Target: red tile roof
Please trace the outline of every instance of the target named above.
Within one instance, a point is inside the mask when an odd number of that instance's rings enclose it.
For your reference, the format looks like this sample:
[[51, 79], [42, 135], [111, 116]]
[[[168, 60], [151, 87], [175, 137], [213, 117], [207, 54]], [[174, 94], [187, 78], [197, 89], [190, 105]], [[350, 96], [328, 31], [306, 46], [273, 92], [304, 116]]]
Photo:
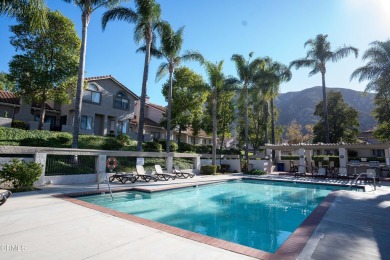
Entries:
[[163, 112], [166, 112], [167, 108], [166, 107], [151, 103], [150, 103], [146, 104], [146, 105], [154, 108], [159, 110]]
[[1, 90], [0, 91], [0, 102], [5, 103], [14, 104], [19, 105], [20, 103], [20, 98], [15, 95], [15, 93], [5, 91]]

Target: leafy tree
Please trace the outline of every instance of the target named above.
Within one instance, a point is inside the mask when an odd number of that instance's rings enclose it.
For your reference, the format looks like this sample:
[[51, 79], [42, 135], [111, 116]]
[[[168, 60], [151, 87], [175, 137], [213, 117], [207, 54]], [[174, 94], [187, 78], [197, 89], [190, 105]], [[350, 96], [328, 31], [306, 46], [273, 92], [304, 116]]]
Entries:
[[[192, 60], [196, 61], [203, 62], [203, 56], [199, 52], [195, 51], [186, 51], [183, 55], [179, 55], [182, 47], [184, 26], [175, 32], [174, 32], [169, 24], [165, 24], [161, 28], [160, 32], [161, 44], [160, 49], [155, 49], [152, 45], [151, 54], [159, 58], [165, 58], [167, 62], [163, 62], [159, 67], [156, 76], [156, 80], [161, 80], [169, 72], [169, 80], [170, 84], [168, 92], [167, 122], [166, 152], [170, 154], [171, 124], [172, 96], [173, 73], [174, 73], [176, 67], [180, 66], [182, 61], [188, 61]], [[146, 45], [138, 50], [146, 52]]]
[[42, 31], [48, 27], [47, 13], [47, 9], [45, 5], [45, 1], [41, 0], [0, 0], [0, 15], [5, 15], [11, 17], [17, 18], [28, 17], [29, 21], [29, 28], [33, 30], [38, 30]]
[[[358, 133], [359, 121], [358, 116], [358, 112], [353, 108], [345, 103], [342, 96], [340, 92], [335, 92], [331, 91], [329, 94], [329, 106], [328, 104], [329, 117], [330, 142], [335, 143], [339, 142], [341, 139], [346, 142], [352, 143], [356, 141]], [[323, 123], [324, 118], [323, 101], [316, 105], [314, 115], [320, 116], [320, 121], [314, 126], [313, 131], [315, 136], [313, 142], [316, 143], [326, 141], [323, 139], [325, 130]]]
[[111, 7], [116, 5], [122, 0], [63, 0], [68, 3], [72, 3], [79, 7], [82, 13], [81, 17], [82, 23], [82, 35], [80, 51], [78, 72], [76, 93], [75, 104], [74, 121], [73, 128], [73, 135], [72, 148], [78, 148], [79, 133], [79, 129], [81, 117], [82, 99], [85, 74], [86, 52], [87, 48], [87, 44], [88, 28], [92, 13], [97, 9], [103, 6], [106, 7]]
[[145, 51], [144, 69], [143, 76], [141, 96], [140, 111], [137, 141], [137, 151], [142, 151], [143, 133], [144, 127], [145, 107], [147, 91], [147, 85], [152, 43], [154, 39], [154, 31], [157, 29], [162, 29], [163, 25], [167, 23], [161, 21], [160, 17], [161, 15], [161, 10], [160, 5], [153, 0], [135, 0], [135, 5], [136, 11], [130, 8], [122, 7], [117, 7], [107, 11], [103, 14], [102, 21], [103, 30], [109, 21], [118, 20], [124, 21], [135, 24], [134, 34], [134, 38], [137, 43], [144, 41], [146, 46]]
[[366, 65], [355, 70], [351, 75], [351, 79], [358, 78], [359, 82], [365, 80], [369, 81], [366, 87], [365, 91], [376, 91], [375, 102], [376, 107], [373, 114], [378, 121], [378, 128], [373, 134], [382, 141], [386, 141], [390, 140], [389, 128], [390, 122], [390, 40], [384, 42], [376, 41], [370, 44], [372, 46], [367, 50], [366, 50], [362, 58], [363, 61], [368, 60]]
[[345, 46], [339, 47], [334, 51], [331, 50], [331, 46], [329, 41], [327, 41], [327, 35], [320, 34], [314, 39], [310, 39], [304, 43], [304, 47], [309, 46], [309, 49], [305, 58], [295, 60], [290, 63], [290, 68], [294, 67], [297, 69], [304, 67], [312, 68], [312, 70], [309, 74], [310, 77], [320, 72], [322, 77], [323, 103], [323, 114], [324, 132], [325, 142], [328, 143], [330, 142], [330, 137], [328, 115], [325, 77], [326, 71], [326, 63], [329, 61], [336, 62], [341, 59], [348, 56], [350, 53], [354, 53], [356, 58], [358, 55], [358, 49], [350, 46]]
[[20, 24], [11, 27], [11, 31], [15, 34], [11, 38], [11, 44], [21, 53], [14, 56], [9, 64], [10, 68], [9, 79], [16, 83], [17, 88], [20, 95], [27, 100], [38, 102], [41, 106], [39, 129], [42, 129], [45, 116], [45, 105], [46, 101], [55, 101], [59, 103], [70, 102], [69, 91], [77, 74], [77, 67], [78, 53], [80, 46], [80, 41], [74, 28], [73, 22], [57, 11], [53, 12], [48, 11], [48, 17], [49, 27], [44, 31], [30, 31], [29, 24], [29, 19], [24, 17], [20, 19]]
[[236, 67], [237, 72], [238, 76], [238, 80], [240, 83], [242, 91], [239, 93], [243, 96], [242, 99], [244, 102], [244, 109], [245, 131], [245, 157], [247, 161], [246, 165], [248, 166], [249, 164], [248, 150], [249, 146], [249, 133], [248, 104], [247, 100], [248, 94], [248, 90], [255, 86], [255, 83], [258, 78], [258, 74], [260, 69], [262, 69], [265, 65], [265, 60], [258, 58], [251, 61], [253, 55], [253, 51], [249, 54], [249, 58], [247, 61], [242, 55], [236, 54], [232, 55], [232, 59]]
[[[202, 77], [186, 67], [180, 67], [175, 70], [173, 79], [172, 108], [172, 125], [178, 127], [179, 133], [178, 145], [180, 142], [181, 132], [186, 129], [199, 119], [203, 114], [203, 105], [207, 98], [207, 92], [205, 91], [206, 87]], [[170, 82], [168, 81], [163, 86], [162, 93], [167, 101]], [[161, 124], [166, 128], [167, 121], [166, 114], [165, 117]]]
[[4, 72], [0, 72], [0, 90], [2, 90], [12, 92], [15, 90], [15, 84], [9, 80], [9, 78], [8, 74]]
[[296, 120], [293, 120], [287, 129], [287, 133], [286, 134], [288, 141], [289, 144], [297, 144], [303, 142], [302, 126], [299, 124], [298, 124]]

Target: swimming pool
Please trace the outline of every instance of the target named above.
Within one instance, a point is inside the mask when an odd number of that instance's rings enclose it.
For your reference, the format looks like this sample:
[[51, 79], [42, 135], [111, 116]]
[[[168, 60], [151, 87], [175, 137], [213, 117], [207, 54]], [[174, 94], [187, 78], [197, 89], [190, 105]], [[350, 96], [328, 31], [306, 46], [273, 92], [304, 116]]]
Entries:
[[79, 197], [78, 199], [94, 204], [147, 219], [239, 244], [262, 250], [273, 254], [317, 206], [331, 191], [346, 188], [335, 186], [294, 183], [250, 180], [242, 181], [233, 181], [210, 185], [150, 193], [131, 191], [115, 193], [113, 202], [109, 195], [96, 195]]

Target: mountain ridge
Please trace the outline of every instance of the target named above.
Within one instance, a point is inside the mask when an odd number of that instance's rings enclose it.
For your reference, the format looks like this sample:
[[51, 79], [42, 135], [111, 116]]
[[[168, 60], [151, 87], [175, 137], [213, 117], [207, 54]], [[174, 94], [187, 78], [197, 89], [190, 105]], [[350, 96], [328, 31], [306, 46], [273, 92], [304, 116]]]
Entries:
[[[314, 124], [319, 121], [319, 117], [314, 116], [315, 106], [322, 101], [322, 86], [317, 86], [298, 91], [293, 91], [280, 94], [275, 100], [275, 105], [279, 111], [279, 117], [276, 123], [278, 125], [290, 125], [293, 120], [296, 120], [302, 127], [308, 124]], [[374, 108], [374, 100], [375, 94], [371, 93], [367, 93], [345, 88], [327, 88], [327, 94], [331, 91], [336, 92], [341, 92], [345, 103], [351, 106], [358, 111], [360, 124], [359, 131], [366, 131], [372, 129], [377, 123], [376, 119], [371, 114]]]

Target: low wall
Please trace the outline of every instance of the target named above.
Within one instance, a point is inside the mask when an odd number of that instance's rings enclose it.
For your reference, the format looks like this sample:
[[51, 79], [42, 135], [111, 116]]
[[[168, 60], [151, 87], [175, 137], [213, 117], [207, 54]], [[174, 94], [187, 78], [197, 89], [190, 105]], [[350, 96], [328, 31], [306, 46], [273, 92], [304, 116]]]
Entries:
[[80, 184], [97, 182], [97, 175], [96, 173], [94, 174], [90, 174], [70, 175], [66, 175], [46, 176], [44, 178], [44, 184], [66, 185], [73, 184]]
[[256, 169], [256, 170], [260, 170], [268, 172], [268, 168], [269, 164], [268, 160], [249, 160], [249, 170]]
[[[241, 172], [241, 165], [240, 161], [239, 156], [233, 155], [224, 155], [221, 160], [218, 154], [216, 161], [216, 163], [217, 165], [224, 164], [230, 165], [229, 170], [231, 172]], [[200, 161], [201, 165], [211, 165], [212, 163], [211, 155], [207, 154], [208, 155], [202, 155]]]
[[12, 121], [12, 120], [13, 119], [9, 118], [0, 117], [0, 126], [3, 127], [11, 127]]

